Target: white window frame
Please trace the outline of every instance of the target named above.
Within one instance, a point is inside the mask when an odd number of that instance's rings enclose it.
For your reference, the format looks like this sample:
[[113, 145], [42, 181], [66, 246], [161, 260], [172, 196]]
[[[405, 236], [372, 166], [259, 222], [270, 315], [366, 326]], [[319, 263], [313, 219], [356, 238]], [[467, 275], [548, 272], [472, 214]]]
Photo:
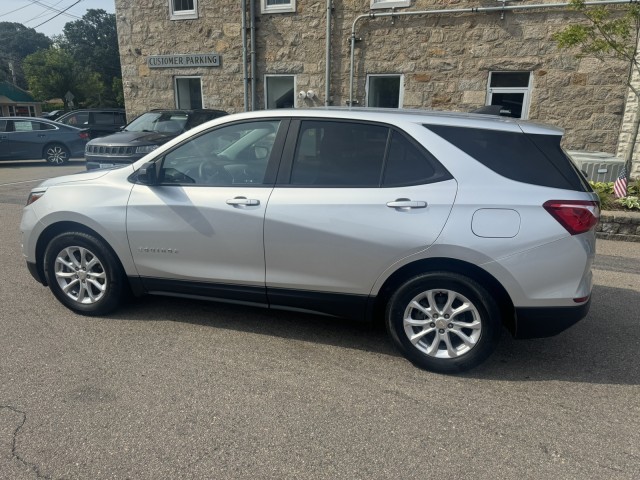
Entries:
[[298, 104], [297, 85], [297, 76], [294, 74], [264, 74], [264, 108], [269, 110], [268, 103], [268, 83], [267, 78], [276, 77], [293, 77], [294, 87], [293, 86], [294, 96], [294, 107], [292, 108], [297, 108]]
[[[490, 71], [487, 83], [487, 93], [485, 105], [487, 106], [491, 106], [492, 97], [494, 93], [524, 93], [521, 119], [524, 120], [528, 119], [532, 86], [532, 82], [533, 76], [531, 71], [509, 71], [497, 70], [495, 71]], [[491, 78], [494, 73], [529, 73], [529, 81], [527, 87], [491, 87]]]
[[207, 108], [205, 102], [205, 98], [203, 92], [203, 84], [201, 76], [183, 76], [174, 76], [174, 90], [175, 104], [177, 109], [183, 109], [179, 105], [178, 88], [177, 83], [178, 79], [199, 79], [200, 83], [201, 96], [202, 102], [202, 106], [199, 108]]
[[411, 0], [370, 0], [370, 9], [385, 9], [398, 8], [411, 7]]
[[399, 87], [399, 91], [398, 108], [403, 108], [404, 86], [404, 74], [367, 74], [365, 88], [366, 93], [365, 100], [365, 106], [368, 108], [383, 108], [381, 107], [369, 107], [370, 78], [374, 78], [385, 77], [390, 77], [399, 78], [400, 83]]
[[261, 14], [282, 13], [287, 13], [296, 12], [296, 0], [289, 0], [289, 4], [272, 5], [268, 5], [266, 0], [261, 0]]
[[194, 4], [193, 10], [174, 10], [174, 0], [168, 0], [169, 4], [170, 20], [177, 20], [198, 19], [198, 0], [193, 0]]

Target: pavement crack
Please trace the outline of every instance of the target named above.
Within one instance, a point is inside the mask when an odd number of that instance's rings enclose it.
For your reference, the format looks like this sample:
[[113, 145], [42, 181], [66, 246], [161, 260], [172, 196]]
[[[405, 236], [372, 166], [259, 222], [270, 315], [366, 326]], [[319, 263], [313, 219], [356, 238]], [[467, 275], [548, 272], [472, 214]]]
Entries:
[[27, 461], [17, 452], [17, 438], [21, 429], [22, 429], [27, 420], [27, 413], [9, 405], [0, 405], [0, 409], [8, 409], [22, 416], [22, 420], [13, 432], [11, 452], [13, 458], [14, 458], [35, 473], [37, 478], [51, 480], [50, 476], [41, 473], [38, 465]]

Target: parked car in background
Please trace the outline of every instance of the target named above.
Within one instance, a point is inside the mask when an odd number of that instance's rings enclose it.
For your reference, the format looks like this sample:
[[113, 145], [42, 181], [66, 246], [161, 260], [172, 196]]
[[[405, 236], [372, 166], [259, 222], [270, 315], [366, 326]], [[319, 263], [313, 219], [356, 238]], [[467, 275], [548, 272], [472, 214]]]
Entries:
[[199, 109], [195, 110], [153, 110], [137, 117], [120, 132], [108, 136], [93, 140], [87, 145], [85, 154], [87, 169], [104, 168], [116, 165], [132, 163], [182, 133], [196, 126], [213, 119], [226, 115], [225, 111], [210, 109]]
[[41, 118], [45, 118], [49, 120], [54, 120], [65, 114], [65, 110], [54, 110], [50, 112], [46, 112], [41, 115]]
[[514, 119], [446, 112], [358, 109], [299, 109], [250, 112], [217, 119], [183, 134], [132, 165], [48, 180], [32, 190], [21, 223], [23, 251], [30, 272], [71, 310], [88, 315], [105, 315], [119, 306], [130, 288], [136, 294], [162, 294], [312, 312], [364, 320], [383, 317], [394, 344], [413, 364], [439, 372], [463, 371], [479, 364], [493, 352], [504, 326], [518, 339], [556, 335], [584, 317], [589, 310], [592, 286], [591, 266], [595, 256], [595, 229], [599, 216], [598, 197], [561, 149], [562, 129]]
[[121, 130], [126, 123], [126, 114], [124, 109], [116, 108], [102, 108], [98, 109], [81, 109], [72, 111], [65, 114], [55, 120], [64, 124], [87, 129], [91, 139], [108, 135]]
[[72, 157], [83, 157], [85, 146], [89, 138], [88, 132], [84, 129], [69, 126], [45, 119], [32, 117], [0, 117], [0, 160], [44, 159], [48, 162], [57, 165], [64, 164]]

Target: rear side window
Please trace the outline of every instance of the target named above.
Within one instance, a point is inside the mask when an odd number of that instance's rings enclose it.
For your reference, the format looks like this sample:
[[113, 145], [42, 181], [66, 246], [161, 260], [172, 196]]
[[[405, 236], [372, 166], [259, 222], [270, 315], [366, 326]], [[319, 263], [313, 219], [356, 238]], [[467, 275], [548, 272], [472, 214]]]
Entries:
[[114, 123], [114, 114], [111, 112], [95, 112], [93, 115], [93, 120], [95, 124], [104, 125], [113, 125]]
[[581, 191], [590, 191], [580, 174], [560, 147], [561, 135], [541, 135], [470, 128], [435, 125], [424, 126], [500, 175], [516, 181], [548, 187]]
[[392, 134], [383, 182], [383, 186], [394, 186], [415, 185], [429, 183], [435, 180], [436, 177], [444, 179], [442, 168], [439, 168], [439, 162], [428, 152], [419, 148], [403, 135], [395, 130]]
[[389, 128], [376, 125], [346, 122], [324, 121], [302, 121], [291, 176], [291, 185], [335, 186], [376, 187], [380, 184]]

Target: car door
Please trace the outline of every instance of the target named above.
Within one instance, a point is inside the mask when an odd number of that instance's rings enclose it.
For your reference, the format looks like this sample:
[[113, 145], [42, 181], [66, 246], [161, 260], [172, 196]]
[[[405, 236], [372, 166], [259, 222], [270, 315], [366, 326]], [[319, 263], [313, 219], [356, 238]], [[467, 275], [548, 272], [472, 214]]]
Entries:
[[387, 125], [339, 120], [303, 120], [292, 122], [278, 181], [268, 205], [265, 223], [266, 283], [270, 303], [343, 315], [360, 311], [377, 278], [394, 263], [429, 247], [441, 232], [454, 201], [457, 185], [450, 175], [429, 152], [404, 133]]
[[8, 129], [10, 121], [6, 120], [0, 120], [0, 158], [5, 159], [10, 159], [15, 158], [11, 149], [9, 141]]
[[10, 144], [11, 151], [15, 156], [15, 158], [26, 159], [39, 159], [43, 157], [43, 150], [44, 146], [49, 140], [49, 136], [47, 132], [49, 125], [42, 122], [23, 119], [9, 120], [9, 123], [13, 125], [7, 134]]
[[206, 131], [190, 138], [157, 160], [158, 181], [156, 185], [134, 185], [127, 209], [127, 230], [131, 251], [140, 276], [148, 291], [220, 298], [266, 304], [263, 234], [265, 209], [274, 184], [286, 128], [287, 121], [276, 119], [238, 122]]

